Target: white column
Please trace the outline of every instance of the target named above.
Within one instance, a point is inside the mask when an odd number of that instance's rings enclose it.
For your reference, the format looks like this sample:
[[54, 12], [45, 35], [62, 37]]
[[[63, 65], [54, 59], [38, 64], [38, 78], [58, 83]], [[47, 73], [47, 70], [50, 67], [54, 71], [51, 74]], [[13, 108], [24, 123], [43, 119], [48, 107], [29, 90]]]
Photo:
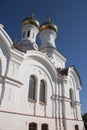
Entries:
[[62, 87], [62, 107], [63, 119], [63, 124], [64, 130], [67, 130], [66, 121], [66, 113], [65, 100], [65, 85], [64, 85], [67, 81], [66, 77], [62, 77], [62, 85], [61, 83]]

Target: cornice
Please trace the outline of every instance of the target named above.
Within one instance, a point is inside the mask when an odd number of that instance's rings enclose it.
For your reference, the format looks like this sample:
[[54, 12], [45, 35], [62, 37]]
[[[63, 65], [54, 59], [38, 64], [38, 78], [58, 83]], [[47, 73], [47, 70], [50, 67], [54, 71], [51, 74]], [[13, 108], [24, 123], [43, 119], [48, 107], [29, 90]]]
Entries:
[[12, 50], [11, 53], [11, 61], [15, 62], [16, 63], [21, 64], [22, 60], [23, 62], [24, 56], [24, 55]]
[[17, 86], [15, 87], [19, 87], [24, 84], [18, 80], [12, 78], [7, 76], [6, 77], [1, 75], [0, 78], [0, 83], [4, 84], [2, 83], [7, 83]]

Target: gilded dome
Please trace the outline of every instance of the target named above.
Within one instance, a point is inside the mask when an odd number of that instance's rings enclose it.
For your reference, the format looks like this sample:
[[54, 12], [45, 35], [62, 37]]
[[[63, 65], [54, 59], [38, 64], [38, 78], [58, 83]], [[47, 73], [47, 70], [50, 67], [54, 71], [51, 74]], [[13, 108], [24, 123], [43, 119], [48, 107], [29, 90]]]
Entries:
[[22, 22], [22, 26], [23, 25], [31, 24], [37, 27], [38, 29], [39, 27], [39, 21], [38, 20], [34, 18], [34, 14], [32, 14], [31, 17], [29, 17], [25, 18]]
[[46, 22], [41, 25], [40, 24], [40, 29], [39, 27], [40, 31], [48, 29], [50, 29], [56, 32], [57, 34], [57, 27], [54, 23], [50, 22], [50, 17], [47, 22]]

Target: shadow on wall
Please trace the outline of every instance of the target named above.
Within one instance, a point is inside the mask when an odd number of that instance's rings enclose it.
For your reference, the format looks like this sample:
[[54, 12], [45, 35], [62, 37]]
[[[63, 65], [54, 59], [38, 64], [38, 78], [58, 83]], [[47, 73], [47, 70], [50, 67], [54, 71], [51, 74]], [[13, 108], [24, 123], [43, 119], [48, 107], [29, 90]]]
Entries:
[[0, 61], [0, 75], [1, 77], [1, 72], [2, 68], [1, 63], [1, 58]]
[[87, 113], [84, 113], [82, 116], [82, 118], [84, 122], [85, 130], [87, 130]]

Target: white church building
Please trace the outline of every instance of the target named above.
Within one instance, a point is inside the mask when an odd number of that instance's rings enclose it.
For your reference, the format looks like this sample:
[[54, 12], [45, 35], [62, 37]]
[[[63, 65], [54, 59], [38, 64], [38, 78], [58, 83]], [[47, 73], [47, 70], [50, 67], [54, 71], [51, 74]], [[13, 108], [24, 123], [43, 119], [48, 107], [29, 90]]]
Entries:
[[[73, 66], [66, 67], [65, 65], [67, 59], [57, 50], [55, 42], [57, 35], [58, 30], [56, 25], [50, 21], [50, 18], [44, 23], [40, 25], [37, 19], [33, 16], [25, 18], [22, 22], [21, 28], [22, 36], [21, 40], [18, 42], [14, 41], [14, 43], [4, 29], [3, 25], [0, 23], [0, 130], [84, 130], [84, 127], [81, 115], [81, 105], [80, 100], [79, 93], [82, 88], [81, 80], [77, 71], [75, 67]], [[41, 40], [40, 47], [35, 41], [38, 33]]]

